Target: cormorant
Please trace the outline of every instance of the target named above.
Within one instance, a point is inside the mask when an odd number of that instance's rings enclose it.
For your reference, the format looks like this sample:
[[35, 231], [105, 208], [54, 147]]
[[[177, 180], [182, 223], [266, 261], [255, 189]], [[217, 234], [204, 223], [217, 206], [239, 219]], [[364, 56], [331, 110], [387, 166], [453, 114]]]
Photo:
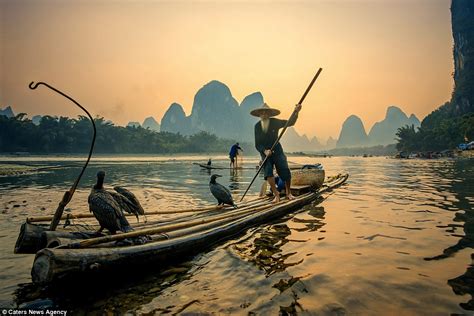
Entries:
[[124, 215], [122, 210], [122, 206], [118, 203], [111, 193], [106, 191], [103, 186], [105, 175], [105, 171], [99, 171], [97, 174], [97, 182], [92, 189], [88, 199], [90, 212], [92, 212], [100, 225], [99, 233], [105, 228], [110, 231], [111, 234], [115, 234], [117, 231], [121, 231], [125, 232], [133, 230]]
[[222, 205], [226, 204], [231, 205], [237, 208], [237, 206], [234, 202], [231, 193], [228, 188], [227, 188], [220, 184], [216, 182], [216, 178], [219, 177], [223, 177], [220, 175], [215, 174], [213, 175], [212, 175], [210, 180], [209, 187], [212, 194], [217, 200], [218, 201], [218, 205]]

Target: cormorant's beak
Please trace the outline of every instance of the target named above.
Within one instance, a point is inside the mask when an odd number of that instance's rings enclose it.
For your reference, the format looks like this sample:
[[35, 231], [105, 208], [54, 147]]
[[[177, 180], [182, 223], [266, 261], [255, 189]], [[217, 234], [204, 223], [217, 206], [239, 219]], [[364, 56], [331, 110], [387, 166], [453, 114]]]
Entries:
[[217, 174], [214, 176], [218, 177], [222, 177], [222, 175]]

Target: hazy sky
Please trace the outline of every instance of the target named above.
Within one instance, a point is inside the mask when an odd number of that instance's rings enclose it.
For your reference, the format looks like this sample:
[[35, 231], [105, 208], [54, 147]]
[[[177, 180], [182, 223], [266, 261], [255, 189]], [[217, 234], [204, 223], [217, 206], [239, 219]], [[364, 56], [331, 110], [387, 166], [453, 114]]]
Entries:
[[298, 101], [319, 66], [325, 69], [306, 100], [296, 127], [299, 132], [324, 139], [329, 136], [337, 137], [342, 123], [351, 113], [361, 117], [368, 131], [375, 121], [382, 120], [388, 105], [398, 105], [408, 114], [415, 113], [420, 119], [450, 98], [453, 85], [452, 42], [449, 0], [362, 0], [266, 1], [45, 1], [0, 0], [0, 108], [11, 104], [16, 112], [75, 116], [81, 113], [67, 101], [44, 88], [32, 91], [27, 88], [29, 81], [45, 81], [72, 95], [95, 115], [103, 116], [121, 125], [153, 115], [159, 122], [172, 101], [180, 103], [189, 115], [195, 93], [206, 83], [215, 79], [225, 83], [239, 103], [250, 93], [261, 90], [267, 103], [282, 110], [282, 117], [289, 116], [294, 104]]

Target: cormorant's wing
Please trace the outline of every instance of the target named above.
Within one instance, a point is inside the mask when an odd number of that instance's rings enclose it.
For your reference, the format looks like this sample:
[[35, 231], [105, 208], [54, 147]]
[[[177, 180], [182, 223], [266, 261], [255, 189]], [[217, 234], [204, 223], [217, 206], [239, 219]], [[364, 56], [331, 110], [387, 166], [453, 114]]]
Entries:
[[122, 210], [128, 213], [137, 215], [133, 203], [124, 196], [118, 193], [114, 192], [108, 192], [114, 200], [119, 206]]
[[230, 190], [226, 187], [218, 183], [217, 183], [228, 195], [228, 196], [232, 197]]
[[143, 215], [146, 213], [145, 212], [139, 201], [135, 195], [132, 192], [125, 188], [118, 186], [114, 187], [115, 191], [126, 198], [130, 203], [130, 205], [136, 210], [132, 213], [137, 214]]

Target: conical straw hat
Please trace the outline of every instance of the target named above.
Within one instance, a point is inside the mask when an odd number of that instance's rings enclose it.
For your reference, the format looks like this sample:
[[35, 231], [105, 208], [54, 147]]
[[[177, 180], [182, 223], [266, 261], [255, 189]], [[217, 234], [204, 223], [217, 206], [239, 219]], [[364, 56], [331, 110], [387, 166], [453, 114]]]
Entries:
[[250, 114], [254, 116], [259, 117], [264, 113], [267, 113], [269, 117], [276, 116], [280, 114], [280, 110], [272, 108], [270, 108], [265, 102], [262, 106], [251, 111]]

